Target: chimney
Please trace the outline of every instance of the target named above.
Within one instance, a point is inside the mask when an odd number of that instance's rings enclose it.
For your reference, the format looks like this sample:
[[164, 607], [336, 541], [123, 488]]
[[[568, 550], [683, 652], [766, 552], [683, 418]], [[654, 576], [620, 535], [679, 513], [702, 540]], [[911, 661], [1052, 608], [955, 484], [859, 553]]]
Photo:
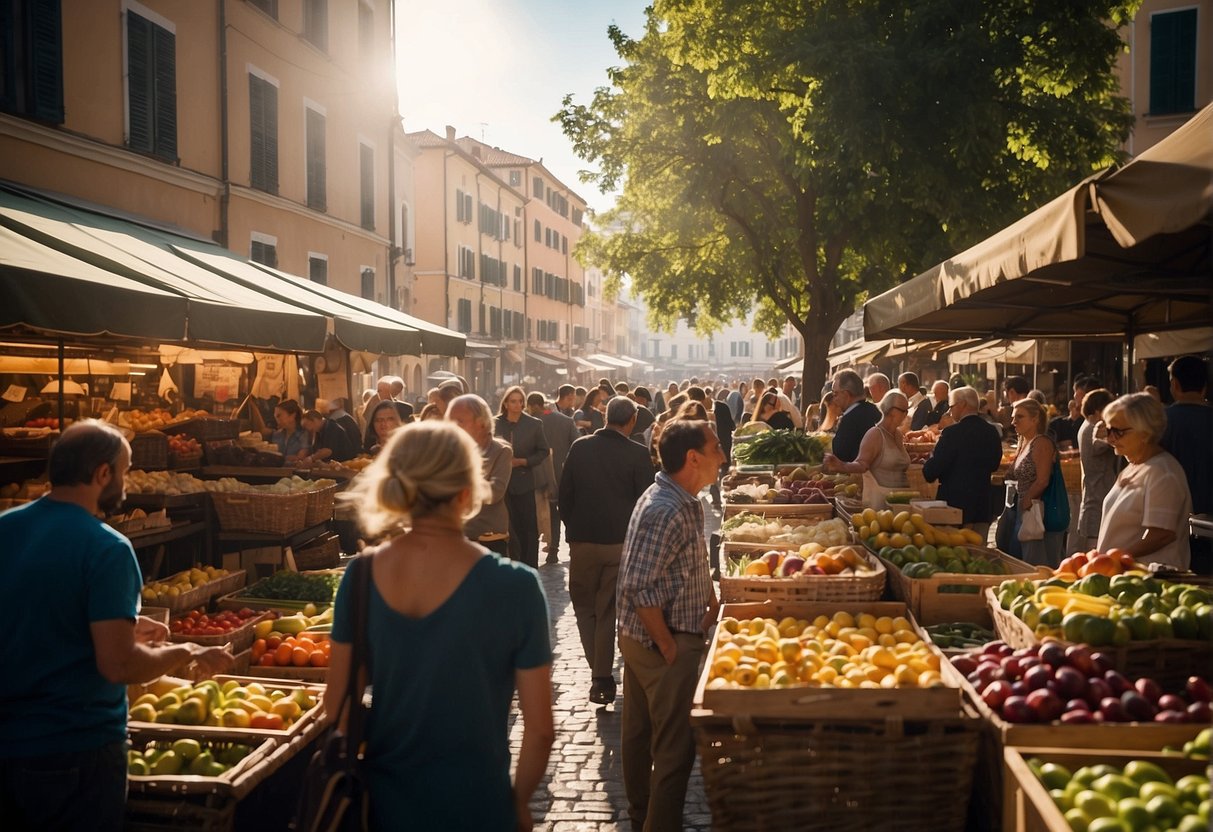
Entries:
[[456, 131], [454, 127], [448, 124], [445, 129], [446, 135], [447, 140], [452, 142], [455, 141], [456, 135]]

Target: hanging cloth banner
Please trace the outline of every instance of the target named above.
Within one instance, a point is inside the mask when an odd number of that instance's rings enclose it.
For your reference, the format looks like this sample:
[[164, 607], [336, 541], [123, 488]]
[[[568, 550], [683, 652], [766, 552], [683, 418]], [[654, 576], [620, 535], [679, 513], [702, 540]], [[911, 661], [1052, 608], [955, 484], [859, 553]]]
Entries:
[[251, 394], [258, 399], [268, 399], [274, 397], [281, 399], [299, 399], [299, 383], [298, 366], [295, 356], [269, 353], [254, 353], [257, 363], [257, 375], [252, 387]]

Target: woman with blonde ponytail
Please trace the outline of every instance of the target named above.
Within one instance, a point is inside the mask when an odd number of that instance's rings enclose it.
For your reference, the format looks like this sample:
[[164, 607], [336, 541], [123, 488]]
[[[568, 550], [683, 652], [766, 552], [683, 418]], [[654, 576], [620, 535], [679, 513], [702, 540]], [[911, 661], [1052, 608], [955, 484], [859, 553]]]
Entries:
[[[488, 492], [479, 448], [462, 429], [448, 421], [426, 421], [405, 426], [395, 431], [348, 497], [357, 506], [364, 532], [371, 536], [389, 535], [389, 540], [363, 554], [371, 560], [366, 635], [370, 669], [364, 683], [374, 687], [374, 708], [368, 729], [365, 769], [368, 777], [372, 828], [531, 830], [530, 797], [544, 774], [554, 736], [551, 703], [549, 623], [546, 601], [535, 570], [488, 551], [464, 536], [464, 521], [476, 513]], [[345, 696], [353, 639], [352, 589], [348, 571], [337, 594], [325, 706], [334, 714]], [[508, 716], [516, 689], [525, 728], [512, 784]]]

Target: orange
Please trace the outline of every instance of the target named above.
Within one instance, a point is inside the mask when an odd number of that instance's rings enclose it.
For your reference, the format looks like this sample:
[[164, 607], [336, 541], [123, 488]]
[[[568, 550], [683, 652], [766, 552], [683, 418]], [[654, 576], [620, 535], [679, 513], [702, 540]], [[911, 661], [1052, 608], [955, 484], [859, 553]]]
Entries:
[[271, 730], [281, 730], [285, 727], [285, 722], [282, 716], [276, 713], [264, 714], [265, 723], [262, 727]]
[[294, 647], [291, 652], [291, 662], [294, 666], [303, 667], [309, 664], [311, 652], [307, 649], [303, 647]]
[[275, 651], [282, 642], [282, 636], [276, 633], [271, 633], [266, 639], [267, 649]]
[[316, 650], [311, 653], [309, 659], [310, 665], [314, 667], [327, 667], [329, 662], [329, 656], [322, 650]]
[[276, 648], [275, 655], [276, 664], [280, 666], [289, 666], [291, 662], [293, 650], [293, 646], [283, 643]]
[[251, 660], [258, 663], [267, 650], [267, 643], [265, 639], [258, 639], [254, 641], [251, 650]]
[[257, 661], [258, 666], [275, 666], [276, 662], [274, 653], [268, 652], [262, 655]]

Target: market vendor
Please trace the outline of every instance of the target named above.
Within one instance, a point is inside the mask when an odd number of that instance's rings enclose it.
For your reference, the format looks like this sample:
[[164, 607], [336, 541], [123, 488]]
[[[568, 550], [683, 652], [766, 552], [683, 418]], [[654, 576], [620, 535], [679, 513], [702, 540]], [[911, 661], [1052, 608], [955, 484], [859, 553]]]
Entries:
[[1161, 404], [1146, 392], [1121, 396], [1103, 409], [1103, 428], [1097, 427], [1096, 437], [1107, 440], [1117, 455], [1124, 457], [1129, 464], [1119, 475], [1104, 501], [1097, 548], [1103, 553], [1115, 547], [1130, 554], [1139, 562], [1164, 564], [1187, 570], [1191, 564], [1187, 523], [1192, 510], [1191, 497], [1185, 473], [1178, 461], [1159, 444], [1166, 427], [1166, 414]]
[[404, 425], [407, 418], [411, 418], [411, 412], [406, 413], [400, 403], [389, 401], [379, 401], [369, 413], [366, 431], [363, 442], [363, 450], [372, 455], [377, 454], [386, 443], [391, 434]]
[[331, 459], [340, 463], [353, 458], [356, 454], [345, 431], [339, 424], [324, 416], [315, 409], [306, 411], [302, 419], [303, 426], [311, 438], [310, 446], [297, 460], [302, 464], [320, 462]]
[[51, 492], [42, 498], [0, 514], [0, 539], [5, 540], [4, 580], [0, 582], [0, 629], [5, 635], [5, 668], [0, 680], [0, 826], [6, 829], [118, 830], [123, 828], [126, 793], [127, 685], [148, 682], [193, 660], [207, 676], [229, 669], [232, 657], [225, 648], [186, 643], [153, 646], [169, 636], [166, 626], [138, 616], [142, 577], [130, 540], [97, 519], [97, 515], [116, 509], [125, 499], [125, 476], [131, 462], [131, 447], [116, 428], [91, 419], [69, 426], [50, 450], [48, 469]]
[[274, 443], [287, 462], [294, 462], [307, 453], [310, 445], [311, 437], [301, 424], [303, 413], [298, 403], [292, 399], [284, 399], [275, 406], [274, 412], [277, 428], [271, 435], [270, 441]]
[[822, 469], [827, 472], [864, 474], [864, 500], [877, 508], [884, 508], [883, 492], [893, 489], [904, 489], [908, 487], [907, 472], [910, 460], [898, 427], [904, 420], [909, 411], [908, 400], [899, 390], [885, 393], [878, 406], [882, 418], [864, 434], [857, 455], [853, 461], [846, 461], [831, 453], [824, 454]]

